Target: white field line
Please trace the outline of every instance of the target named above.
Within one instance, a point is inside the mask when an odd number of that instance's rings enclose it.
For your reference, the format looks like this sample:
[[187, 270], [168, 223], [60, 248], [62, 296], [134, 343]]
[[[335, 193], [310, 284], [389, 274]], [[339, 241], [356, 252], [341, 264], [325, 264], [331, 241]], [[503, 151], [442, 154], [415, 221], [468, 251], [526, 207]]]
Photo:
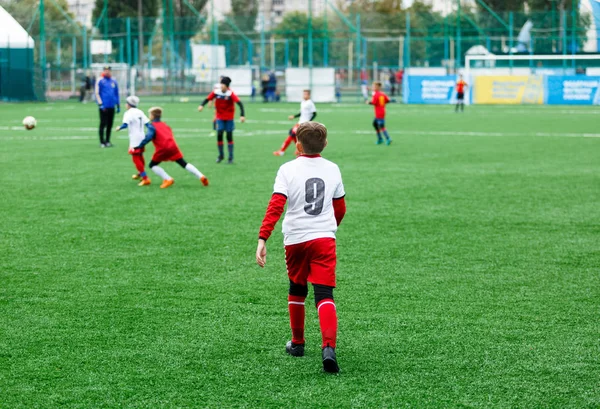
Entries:
[[[593, 138], [600, 138], [600, 134], [596, 133], [559, 133], [537, 132], [529, 134], [521, 133], [490, 132], [440, 131], [419, 131], [397, 130], [390, 133], [394, 135], [421, 136], [458, 136], [475, 137], [479, 136], [484, 137], [521, 137], [525, 136], [546, 137]], [[27, 134], [19, 136], [14, 136], [0, 137], [0, 141], [23, 140], [93, 140], [97, 139], [97, 128], [56, 128], [52, 130], [89, 132], [89, 135], [42, 136], [32, 134]], [[285, 139], [287, 134], [286, 130], [271, 130], [256, 130], [252, 131], [238, 130], [235, 131], [235, 136], [240, 137], [246, 137], [274, 135]], [[206, 130], [201, 130], [181, 129], [176, 131], [176, 139], [215, 138]], [[344, 131], [330, 130], [328, 134], [339, 135], [351, 134], [362, 135], [374, 135], [374, 131], [366, 130]], [[128, 140], [126, 132], [121, 132], [112, 134], [118, 139], [123, 140]], [[25, 131], [23, 127], [0, 127], [0, 130]]]

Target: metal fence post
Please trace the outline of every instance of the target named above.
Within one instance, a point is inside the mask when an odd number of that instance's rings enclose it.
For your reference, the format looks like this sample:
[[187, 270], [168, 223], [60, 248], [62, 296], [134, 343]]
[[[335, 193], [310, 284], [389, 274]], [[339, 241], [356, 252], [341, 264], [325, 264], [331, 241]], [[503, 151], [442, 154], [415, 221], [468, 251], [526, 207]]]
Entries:
[[[513, 55], [514, 39], [514, 16], [513, 12], [510, 12], [509, 15], [509, 55]], [[509, 60], [510, 68], [512, 69], [514, 65], [513, 59]]]
[[405, 59], [404, 65], [405, 69], [409, 68], [411, 63], [410, 46], [411, 33], [410, 22], [410, 13], [408, 12], [407, 11], [405, 20], [406, 22], [406, 32], [405, 47], [405, 51], [404, 55]]

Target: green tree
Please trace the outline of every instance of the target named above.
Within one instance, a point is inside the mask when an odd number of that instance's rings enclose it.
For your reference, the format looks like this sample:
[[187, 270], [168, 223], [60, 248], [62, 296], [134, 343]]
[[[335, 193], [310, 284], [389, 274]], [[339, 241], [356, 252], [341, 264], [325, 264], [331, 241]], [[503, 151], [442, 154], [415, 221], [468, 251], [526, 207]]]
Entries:
[[[129, 18], [131, 34], [137, 39], [139, 52], [138, 61], [142, 64], [144, 55], [144, 48], [147, 44], [147, 39], [154, 33], [159, 7], [159, 0], [130, 0], [106, 1], [107, 7], [106, 14], [104, 11], [105, 0], [95, 0], [95, 7], [92, 14], [94, 26], [98, 25], [99, 32], [98, 34], [102, 36], [106, 35], [109, 39], [118, 40], [125, 40], [127, 29], [127, 18]], [[119, 48], [121, 41], [112, 43], [115, 55], [121, 54]], [[102, 22], [98, 21], [102, 16]]]
[[218, 29], [219, 43], [225, 45], [227, 63], [237, 65], [245, 64], [248, 60], [250, 47], [246, 39], [256, 39], [258, 34], [255, 29], [258, 12], [258, 0], [232, 0], [232, 9], [231, 13], [226, 14], [223, 19], [219, 22]]
[[[82, 54], [81, 29], [80, 25], [71, 23], [51, 1], [44, 2], [45, 8], [44, 18], [45, 24], [46, 50], [46, 61], [52, 65], [57, 65], [64, 68], [70, 66], [72, 59], [71, 41], [74, 36], [77, 41], [78, 57], [80, 60]], [[39, 45], [40, 31], [40, 17], [37, 13], [39, 6], [39, 0], [1, 0], [0, 5], [5, 8], [7, 12], [13, 16], [17, 22], [26, 29], [29, 27], [29, 33], [36, 41], [36, 45]], [[66, 0], [56, 0], [56, 2], [69, 17], [73, 20], [74, 16], [68, 10]], [[59, 54], [59, 38], [62, 43]], [[61, 63], [58, 64], [58, 55], [60, 55]], [[36, 58], [40, 56], [36, 52]]]
[[[116, 18], [135, 17], [138, 15], [138, 0], [118, 0], [120, 1], [108, 0], [107, 17], [110, 19]], [[156, 17], [158, 14], [160, 0], [142, 0], [142, 14], [146, 17]], [[104, 8], [105, 0], [95, 0], [95, 7], [93, 11], [93, 20], [96, 21], [102, 14]]]
[[[310, 52], [308, 38], [308, 28], [309, 22], [307, 13], [297, 12], [292, 12], [286, 14], [280, 24], [271, 33], [275, 39], [284, 39], [288, 41], [288, 48], [290, 63], [295, 66], [299, 65], [300, 53], [300, 46], [302, 43], [302, 62], [305, 67], [308, 64]], [[327, 29], [325, 31], [325, 21], [323, 17], [312, 17], [312, 32], [313, 46], [312, 53], [313, 65], [318, 66], [322, 66], [324, 61], [323, 48], [324, 40], [329, 38]], [[285, 45], [279, 42], [276, 47], [276, 65], [284, 65]]]

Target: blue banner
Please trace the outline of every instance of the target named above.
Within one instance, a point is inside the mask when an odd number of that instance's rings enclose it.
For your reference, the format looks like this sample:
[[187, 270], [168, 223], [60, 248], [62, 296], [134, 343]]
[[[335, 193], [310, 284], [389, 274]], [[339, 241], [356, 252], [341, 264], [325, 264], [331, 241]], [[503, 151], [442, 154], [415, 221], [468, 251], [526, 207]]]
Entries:
[[403, 86], [403, 97], [404, 103], [411, 104], [449, 104], [455, 97], [455, 92], [456, 76], [411, 76], [409, 75], [404, 77]]
[[546, 91], [545, 95], [546, 99], [545, 103], [551, 105], [596, 105], [600, 104], [600, 77], [579, 75], [580, 76], [550, 76], [546, 77]]
[[590, 4], [592, 9], [593, 22], [592, 20], [593, 25], [595, 28], [597, 40], [597, 48], [596, 52], [600, 51], [600, 0], [590, 0]]

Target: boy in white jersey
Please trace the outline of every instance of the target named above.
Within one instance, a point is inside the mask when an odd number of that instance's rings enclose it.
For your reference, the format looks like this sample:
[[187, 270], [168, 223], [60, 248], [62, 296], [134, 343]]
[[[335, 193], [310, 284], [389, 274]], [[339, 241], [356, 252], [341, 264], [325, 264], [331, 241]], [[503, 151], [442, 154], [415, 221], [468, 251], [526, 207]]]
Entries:
[[273, 194], [268, 206], [259, 234], [256, 258], [258, 265], [264, 268], [266, 261], [266, 243], [283, 212], [286, 201], [288, 205], [283, 224], [283, 228], [287, 270], [290, 283], [288, 302], [292, 340], [287, 343], [286, 352], [293, 356], [304, 356], [304, 340], [305, 300], [308, 293], [307, 281], [313, 285], [322, 338], [322, 351], [323, 367], [326, 372], [339, 373], [335, 350], [337, 333], [337, 317], [333, 294], [336, 283], [336, 250], [335, 233], [346, 212], [345, 193], [340, 171], [337, 165], [323, 158], [320, 154], [327, 144], [327, 131], [324, 125], [316, 122], [305, 122], [299, 126], [297, 132], [299, 157], [281, 166], [276, 177]]
[[289, 135], [284, 142], [279, 151], [272, 152], [276, 156], [283, 156], [287, 148], [292, 142], [296, 143], [297, 139], [296, 138], [297, 130], [300, 124], [314, 120], [317, 115], [316, 109], [315, 105], [311, 99], [311, 90], [303, 90], [303, 101], [301, 102], [300, 111], [298, 114], [289, 116], [288, 119], [292, 120], [299, 117], [298, 123], [289, 131]]
[[145, 171], [145, 163], [143, 154], [145, 150], [144, 148], [136, 149], [145, 138], [146, 125], [150, 122], [144, 112], [137, 108], [139, 104], [139, 98], [135, 96], [130, 96], [126, 99], [127, 103], [127, 109], [123, 116], [123, 124], [115, 129], [118, 131], [127, 128], [129, 132], [129, 153], [132, 157], [133, 162], [138, 172], [131, 177], [135, 180], [142, 178], [138, 186], [146, 186], [152, 184]]

